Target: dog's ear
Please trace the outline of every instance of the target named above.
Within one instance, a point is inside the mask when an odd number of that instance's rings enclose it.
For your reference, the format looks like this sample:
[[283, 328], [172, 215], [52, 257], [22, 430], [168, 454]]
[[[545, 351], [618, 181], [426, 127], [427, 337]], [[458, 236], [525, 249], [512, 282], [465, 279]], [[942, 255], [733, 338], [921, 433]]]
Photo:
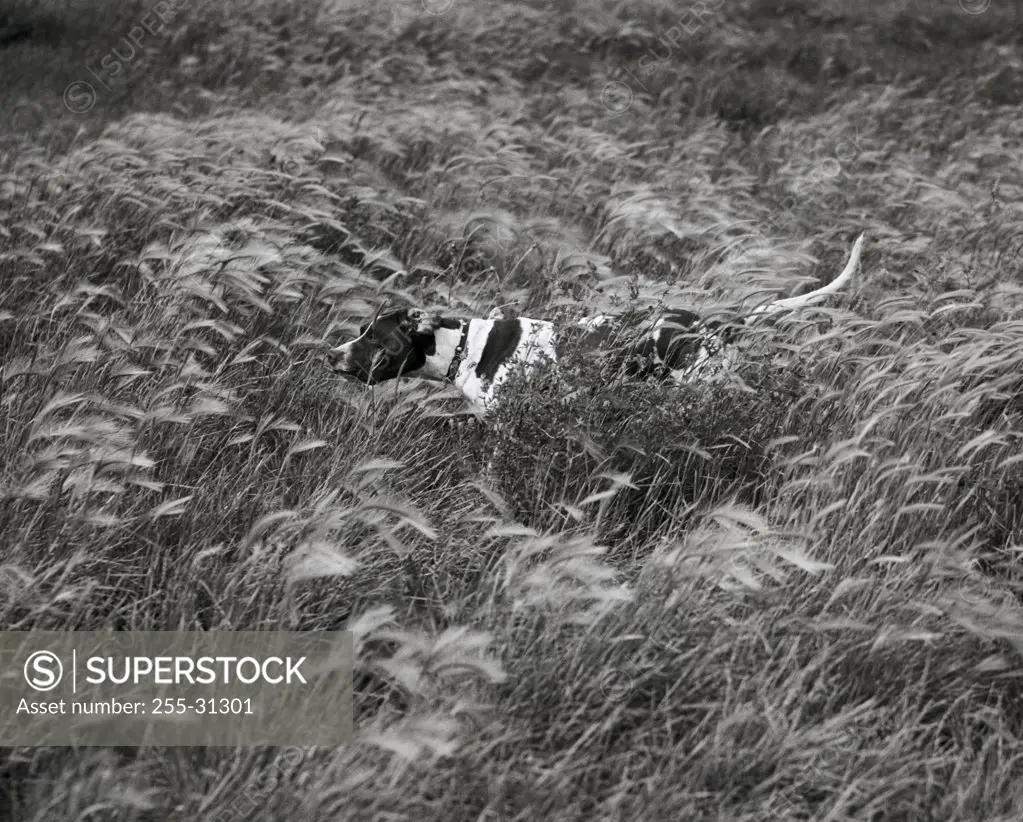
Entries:
[[426, 334], [431, 333], [436, 327], [439, 319], [436, 315], [419, 308], [410, 308], [405, 313], [405, 317], [401, 325], [406, 332], [412, 334]]

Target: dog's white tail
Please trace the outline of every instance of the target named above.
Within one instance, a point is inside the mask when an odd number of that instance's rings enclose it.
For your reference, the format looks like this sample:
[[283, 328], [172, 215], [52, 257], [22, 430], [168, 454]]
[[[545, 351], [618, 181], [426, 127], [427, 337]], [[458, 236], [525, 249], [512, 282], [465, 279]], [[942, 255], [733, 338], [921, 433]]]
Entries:
[[828, 284], [805, 295], [777, 300], [754, 309], [750, 314], [749, 318], [776, 313], [782, 311], [802, 308], [816, 303], [828, 296], [835, 293], [845, 286], [853, 277], [859, 264], [865, 233], [861, 233], [855, 242], [847, 264], [841, 274]]

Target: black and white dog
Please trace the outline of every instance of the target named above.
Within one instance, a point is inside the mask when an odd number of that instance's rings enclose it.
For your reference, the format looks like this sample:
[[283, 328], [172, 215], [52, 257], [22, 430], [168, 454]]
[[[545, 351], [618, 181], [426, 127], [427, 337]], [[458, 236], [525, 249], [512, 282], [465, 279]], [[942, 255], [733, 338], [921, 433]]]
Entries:
[[844, 270], [830, 284], [805, 295], [769, 302], [728, 324], [705, 320], [693, 311], [681, 309], [602, 315], [581, 320], [567, 333], [558, 333], [550, 321], [522, 318], [501, 320], [493, 311], [487, 319], [453, 319], [412, 307], [378, 314], [360, 328], [359, 336], [328, 351], [328, 360], [336, 373], [372, 385], [406, 375], [454, 383], [480, 412], [492, 411], [500, 388], [517, 369], [529, 370], [557, 362], [566, 345], [577, 344], [585, 349], [616, 348], [628, 373], [640, 377], [656, 375], [679, 383], [693, 381], [708, 382], [723, 379], [736, 365], [734, 349], [729, 345], [738, 330], [768, 316], [813, 305], [844, 287], [852, 278], [859, 264], [864, 235], [858, 236]]

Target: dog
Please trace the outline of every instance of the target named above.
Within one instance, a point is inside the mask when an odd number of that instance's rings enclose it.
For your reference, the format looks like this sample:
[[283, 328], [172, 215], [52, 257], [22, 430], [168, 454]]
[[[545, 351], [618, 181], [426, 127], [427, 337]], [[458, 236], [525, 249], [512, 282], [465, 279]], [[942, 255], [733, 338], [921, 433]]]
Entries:
[[455, 384], [477, 410], [487, 412], [494, 407], [498, 391], [515, 370], [556, 363], [555, 330], [552, 322], [524, 318], [512, 319], [454, 319], [415, 308], [402, 308], [378, 315], [360, 327], [358, 337], [329, 351], [327, 356], [333, 370], [341, 375], [372, 385], [407, 375]]
[[856, 239], [845, 269], [830, 283], [805, 295], [772, 301], [730, 322], [717, 322], [685, 309], [606, 314], [581, 320], [560, 335], [551, 321], [523, 318], [506, 319], [497, 308], [486, 319], [455, 319], [418, 308], [403, 308], [377, 314], [360, 328], [357, 337], [327, 351], [327, 361], [338, 375], [372, 385], [407, 375], [452, 383], [466, 396], [474, 408], [485, 414], [495, 409], [500, 389], [514, 372], [555, 365], [570, 345], [580, 346], [583, 351], [612, 349], [625, 373], [638, 378], [658, 377], [678, 383], [719, 381], [733, 371], [737, 362], [732, 342], [741, 329], [767, 317], [813, 305], [844, 288], [858, 269], [864, 237], [863, 233]]

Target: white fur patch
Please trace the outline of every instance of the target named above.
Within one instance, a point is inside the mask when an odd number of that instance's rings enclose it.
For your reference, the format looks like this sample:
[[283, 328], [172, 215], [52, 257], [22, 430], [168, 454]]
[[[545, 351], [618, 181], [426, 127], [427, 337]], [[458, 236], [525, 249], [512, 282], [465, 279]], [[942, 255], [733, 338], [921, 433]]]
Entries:
[[[455, 375], [454, 384], [480, 412], [493, 410], [497, 393], [515, 371], [521, 368], [534, 369], [545, 364], [554, 365], [558, 361], [554, 344], [554, 328], [551, 322], [519, 318], [520, 338], [510, 358], [499, 365], [491, 381], [475, 373], [495, 324], [493, 319], [470, 319], [464, 358]], [[451, 362], [463, 330], [438, 328], [435, 333], [436, 353], [427, 359], [427, 363], [420, 373], [426, 377], [436, 379], [446, 378], [447, 369]]]

